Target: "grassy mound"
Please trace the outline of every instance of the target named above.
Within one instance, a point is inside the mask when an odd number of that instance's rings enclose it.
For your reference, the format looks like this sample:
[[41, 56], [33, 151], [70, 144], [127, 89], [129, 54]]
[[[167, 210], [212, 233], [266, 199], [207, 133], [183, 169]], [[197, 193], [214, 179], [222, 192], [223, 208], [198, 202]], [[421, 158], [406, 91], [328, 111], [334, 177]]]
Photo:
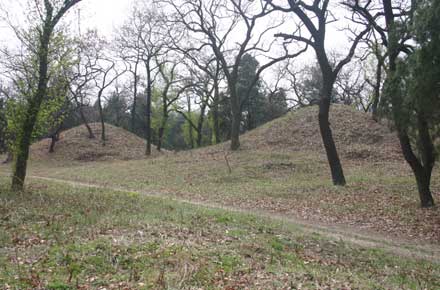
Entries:
[[[375, 122], [370, 115], [356, 110], [349, 106], [341, 105], [332, 105], [330, 112], [330, 123], [338, 151], [342, 158], [352, 160], [361, 160], [365, 159], [382, 160], [401, 160], [401, 153], [397, 137], [395, 135], [386, 124]], [[241, 139], [242, 147], [246, 149], [254, 149], [277, 152], [308, 151], [317, 152], [325, 154], [319, 129], [318, 118], [318, 106], [313, 106], [304, 108], [288, 114], [246, 134]]]
[[[105, 128], [106, 132], [106, 145], [103, 147], [100, 139], [101, 127], [99, 123], [91, 123], [90, 125], [96, 137], [93, 139], [88, 138], [88, 133], [86, 127], [82, 125], [65, 131], [60, 134], [60, 139], [56, 144], [54, 153], [49, 153], [50, 139], [44, 139], [32, 145], [31, 150], [31, 159], [36, 160], [44, 160], [48, 159], [74, 161], [92, 161], [115, 160], [127, 160], [143, 158], [145, 151], [145, 140], [121, 128], [106, 124]], [[161, 154], [153, 149], [152, 155], [156, 155]]]

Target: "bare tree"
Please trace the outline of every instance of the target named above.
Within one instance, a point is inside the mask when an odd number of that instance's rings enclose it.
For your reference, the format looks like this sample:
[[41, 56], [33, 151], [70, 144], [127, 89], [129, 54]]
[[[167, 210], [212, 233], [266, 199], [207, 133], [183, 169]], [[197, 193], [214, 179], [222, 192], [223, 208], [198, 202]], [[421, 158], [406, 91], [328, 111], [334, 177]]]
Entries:
[[[320, 131], [331, 171], [333, 184], [338, 185], [346, 185], [345, 178], [340, 160], [333, 137], [329, 121], [329, 111], [331, 102], [331, 98], [335, 82], [339, 73], [343, 67], [350, 62], [355, 52], [356, 47], [361, 40], [371, 29], [368, 25], [365, 30], [356, 33], [354, 38], [351, 42], [348, 54], [333, 66], [328, 55], [325, 44], [326, 30], [329, 22], [336, 21], [328, 7], [330, 2], [329, 0], [316, 0], [309, 4], [302, 1], [287, 1], [286, 6], [275, 4], [271, 1], [266, 1], [275, 9], [296, 16], [300, 22], [293, 33], [280, 33], [275, 36], [288, 40], [293, 40], [305, 43], [314, 49], [322, 74], [322, 87], [320, 91], [319, 112], [318, 116]], [[305, 31], [308, 36], [304, 36]]]
[[101, 141], [103, 146], [107, 145], [106, 144], [105, 127], [105, 123], [102, 102], [103, 95], [106, 89], [110, 87], [121, 75], [125, 73], [125, 70], [118, 70], [116, 66], [116, 61], [110, 58], [104, 58], [99, 61], [100, 65], [97, 69], [97, 73], [94, 80], [97, 90], [97, 103], [100, 117], [101, 127]]
[[90, 126], [85, 113], [84, 112], [84, 106], [89, 105], [88, 102], [94, 88], [94, 81], [98, 72], [98, 63], [99, 59], [96, 53], [96, 45], [100, 42], [96, 42], [97, 38], [97, 31], [89, 30], [84, 35], [79, 37], [76, 41], [75, 54], [76, 59], [73, 61], [74, 65], [65, 72], [66, 77], [69, 81], [68, 82], [69, 90], [74, 100], [82, 121], [86, 128], [90, 139], [96, 138]]
[[146, 133], [146, 155], [151, 155], [152, 132], [151, 127], [151, 113], [152, 91], [158, 67], [155, 61], [156, 58], [162, 54], [165, 47], [166, 40], [164, 38], [165, 33], [161, 32], [163, 25], [163, 17], [154, 6], [152, 7], [136, 7], [133, 12], [133, 14], [128, 23], [132, 28], [126, 32], [131, 36], [132, 42], [126, 44], [138, 52], [145, 67], [146, 79]]
[[368, 112], [372, 104], [370, 96], [370, 92], [367, 88], [367, 80], [365, 77], [365, 71], [363, 67], [357, 63], [352, 63], [344, 67], [338, 75], [335, 82], [335, 91], [334, 102], [353, 106], [357, 109], [366, 112]]
[[131, 130], [134, 131], [135, 127], [138, 91], [141, 80], [141, 73], [142, 56], [144, 53], [144, 49], [141, 42], [142, 30], [137, 29], [133, 29], [133, 21], [135, 21], [136, 13], [136, 9], [133, 13], [132, 18], [120, 28], [120, 31], [116, 39], [116, 44], [119, 51], [120, 57], [126, 64], [128, 70], [132, 75], [133, 79], [131, 87], [132, 87], [132, 99], [130, 125]]
[[[283, 19], [277, 19], [271, 23], [264, 23], [263, 18], [273, 12], [269, 4], [262, 1], [237, 1], [229, 0], [191, 1], [187, 0], [177, 1], [162, 0], [158, 2], [167, 4], [174, 12], [169, 18], [169, 22], [184, 26], [187, 30], [183, 32], [178, 29], [176, 38], [181, 39], [190, 36], [195, 37], [198, 41], [197, 45], [189, 47], [195, 52], [200, 51], [206, 47], [210, 48], [219, 63], [226, 80], [231, 102], [232, 119], [231, 134], [231, 150], [237, 150], [240, 146], [239, 137], [242, 114], [241, 110], [242, 104], [248, 97], [263, 71], [275, 63], [298, 55], [306, 49], [291, 55], [284, 46], [282, 57], [273, 57], [273, 41], [267, 44], [265, 36], [282, 25]], [[242, 100], [237, 93], [237, 84], [239, 77], [239, 67], [245, 54], [258, 54], [262, 59], [265, 54], [267, 62], [260, 66], [254, 80], [250, 83], [246, 94]], [[272, 51], [272, 57], [267, 56]]]
[[385, 78], [384, 75], [386, 56], [376, 36], [376, 33], [372, 33], [372, 38], [368, 38], [364, 41], [367, 43], [368, 51], [367, 56], [373, 55], [375, 60], [374, 77], [373, 78], [368, 76], [365, 79], [367, 84], [373, 89], [373, 93], [372, 98], [370, 105], [373, 119], [377, 122], [379, 119], [379, 114], [378, 109], [380, 101], [382, 85]]

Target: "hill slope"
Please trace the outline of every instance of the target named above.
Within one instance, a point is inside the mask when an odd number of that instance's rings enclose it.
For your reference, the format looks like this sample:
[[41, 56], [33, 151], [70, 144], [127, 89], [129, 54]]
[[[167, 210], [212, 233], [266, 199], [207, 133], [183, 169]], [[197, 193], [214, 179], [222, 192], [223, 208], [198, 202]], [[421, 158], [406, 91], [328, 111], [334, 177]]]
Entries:
[[[60, 134], [60, 139], [56, 144], [54, 153], [48, 153], [48, 149], [50, 144], [50, 139], [44, 139], [32, 145], [31, 150], [31, 159], [35, 160], [48, 159], [76, 161], [126, 160], [143, 158], [145, 150], [145, 140], [121, 128], [106, 124], [106, 146], [102, 146], [100, 139], [101, 127], [99, 123], [91, 123], [90, 125], [96, 137], [95, 139], [89, 139], [87, 129], [82, 125], [65, 131]], [[153, 155], [161, 154], [153, 149]]]
[[[387, 125], [373, 121], [370, 115], [356, 110], [348, 106], [342, 105], [332, 105], [330, 113], [330, 121], [334, 139], [339, 152], [342, 158], [356, 160], [368, 159], [379, 160], [399, 160], [402, 158], [398, 140], [395, 133], [391, 132]], [[292, 112], [261, 127], [244, 134], [241, 139], [243, 149], [251, 149], [277, 151], [310, 151], [325, 154], [319, 129], [318, 118], [318, 106], [311, 106]]]

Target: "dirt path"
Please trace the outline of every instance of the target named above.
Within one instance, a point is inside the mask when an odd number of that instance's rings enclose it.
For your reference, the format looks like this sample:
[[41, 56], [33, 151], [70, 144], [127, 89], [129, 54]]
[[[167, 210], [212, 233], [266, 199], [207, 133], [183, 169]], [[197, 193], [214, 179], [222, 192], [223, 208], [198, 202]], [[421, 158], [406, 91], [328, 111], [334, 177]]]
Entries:
[[32, 179], [42, 180], [67, 184], [76, 187], [84, 187], [110, 190], [127, 193], [128, 192], [136, 193], [151, 197], [160, 198], [164, 198], [178, 202], [214, 209], [221, 209], [239, 213], [249, 214], [272, 219], [300, 227], [303, 232], [308, 233], [316, 233], [324, 237], [336, 240], [358, 245], [362, 247], [381, 249], [396, 255], [418, 259], [426, 259], [440, 264], [440, 246], [429, 244], [424, 245], [419, 244], [415, 241], [410, 241], [388, 237], [372, 232], [347, 226], [322, 224], [293, 217], [269, 212], [250, 210], [216, 204], [166, 196], [150, 192], [135, 190], [130, 190], [116, 187], [99, 185], [62, 179], [38, 176], [28, 176]]

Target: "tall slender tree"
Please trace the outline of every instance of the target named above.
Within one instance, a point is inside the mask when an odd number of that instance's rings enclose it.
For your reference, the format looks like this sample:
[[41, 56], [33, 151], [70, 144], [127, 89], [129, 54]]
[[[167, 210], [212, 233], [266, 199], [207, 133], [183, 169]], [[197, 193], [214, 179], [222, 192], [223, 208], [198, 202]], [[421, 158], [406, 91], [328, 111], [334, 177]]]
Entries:
[[26, 175], [28, 156], [29, 158], [29, 148], [31, 144], [31, 139], [40, 109], [41, 105], [46, 97], [48, 81], [50, 77], [48, 73], [50, 65], [50, 49], [55, 29], [66, 12], [82, 0], [69, 0], [57, 1], [45, 0], [36, 2], [38, 12], [40, 12], [34, 27], [35, 32], [37, 36], [37, 43], [33, 44], [38, 69], [35, 77], [37, 86], [28, 100], [24, 119], [17, 134], [15, 158], [14, 168], [12, 178], [12, 190], [19, 191], [23, 189]]
[[[166, 33], [162, 32], [163, 26], [163, 17], [154, 5], [145, 6], [136, 6], [133, 10], [132, 15], [122, 29], [121, 41], [124, 41], [124, 50], [129, 51], [131, 55], [135, 60], [139, 60], [144, 64], [146, 88], [145, 91], [146, 102], [145, 115], [146, 127], [145, 134], [146, 142], [145, 155], [151, 155], [152, 138], [153, 136], [151, 127], [152, 109], [152, 97], [155, 78], [158, 73], [158, 67], [155, 59], [163, 53], [165, 48], [166, 39], [165, 37]], [[140, 76], [140, 72], [136, 72], [134, 78], [136, 85]], [[131, 112], [135, 115], [136, 108]], [[135, 68], [139, 71], [139, 66]], [[136, 93], [137, 96], [137, 86]]]
[[[309, 4], [302, 1], [287, 1], [286, 5], [282, 5], [274, 4], [273, 1], [266, 1], [275, 9], [296, 16], [302, 24], [294, 28], [294, 33], [280, 33], [275, 36], [302, 42], [312, 47], [315, 52], [322, 76], [322, 86], [320, 89], [319, 112], [318, 116], [320, 132], [325, 149], [334, 185], [345, 185], [346, 181], [329, 122], [329, 113], [332, 94], [337, 76], [343, 67], [350, 62], [355, 52], [357, 45], [370, 30], [369, 25], [362, 31], [357, 33], [351, 43], [347, 55], [333, 65], [332, 65], [325, 42], [328, 28], [328, 23], [336, 21], [329, 9], [330, 0], [316, 0]], [[304, 28], [311, 37], [305, 37]]]

